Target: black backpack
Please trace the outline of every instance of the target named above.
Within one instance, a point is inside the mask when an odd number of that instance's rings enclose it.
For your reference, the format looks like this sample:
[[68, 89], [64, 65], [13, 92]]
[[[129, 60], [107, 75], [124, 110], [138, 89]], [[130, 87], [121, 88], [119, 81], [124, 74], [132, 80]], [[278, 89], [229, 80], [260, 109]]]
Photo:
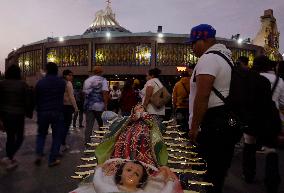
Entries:
[[225, 98], [217, 89], [213, 87], [213, 91], [225, 104], [228, 108], [235, 125], [233, 125], [236, 137], [236, 141], [240, 139], [244, 130], [251, 132], [252, 135], [257, 135], [264, 138], [267, 143], [271, 144], [275, 138], [281, 130], [282, 123], [280, 117], [279, 111], [276, 106], [275, 102], [272, 100], [272, 96], [275, 89], [279, 80], [278, 76], [271, 89], [270, 81], [263, 76], [258, 73], [251, 71], [245, 70], [239, 67], [235, 67], [233, 63], [222, 53], [218, 51], [210, 51], [206, 53], [211, 53], [216, 54], [223, 58], [230, 66], [232, 70], [231, 73], [231, 77], [230, 88], [228, 97]]
[[[234, 141], [237, 142], [241, 139], [243, 132], [248, 132], [253, 135], [259, 135], [257, 129], [258, 130], [264, 113], [261, 108], [261, 104], [271, 104], [272, 99], [271, 95], [271, 91], [270, 82], [265, 78], [258, 73], [240, 68], [235, 66], [229, 58], [222, 53], [218, 51], [210, 51], [206, 53], [211, 53], [216, 54], [221, 57], [230, 65], [231, 69], [231, 80], [230, 84], [229, 95], [225, 97], [215, 88], [213, 86], [213, 91], [225, 104], [228, 110], [228, 125], [231, 129]], [[271, 105], [267, 105], [267, 107], [265, 111], [270, 112]], [[265, 126], [263, 130], [267, 130], [267, 126]]]
[[250, 72], [240, 68], [235, 67], [235, 66], [231, 61], [229, 58], [219, 51], [210, 51], [205, 54], [211, 53], [216, 54], [223, 58], [228, 64], [231, 68], [231, 78], [229, 94], [226, 98], [214, 87], [213, 86], [213, 91], [225, 104], [230, 111], [236, 116], [235, 119], [238, 119], [236, 124], [245, 124], [246, 120], [245, 114], [248, 109], [248, 104], [254, 100], [250, 98], [253, 96], [249, 93], [251, 92], [250, 85], [248, 84], [250, 76]]

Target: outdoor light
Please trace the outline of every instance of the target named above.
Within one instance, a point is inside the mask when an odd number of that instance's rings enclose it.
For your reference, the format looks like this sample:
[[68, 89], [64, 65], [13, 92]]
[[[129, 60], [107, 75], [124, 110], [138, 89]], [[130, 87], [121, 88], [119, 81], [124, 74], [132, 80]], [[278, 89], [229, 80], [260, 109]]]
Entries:
[[182, 72], [187, 71], [187, 67], [181, 66], [180, 66], [176, 67], [176, 68], [178, 72]]
[[63, 42], [64, 40], [64, 38], [63, 37], [59, 37], [59, 42]]
[[50, 57], [48, 60], [51, 62], [55, 62], [55, 58], [54, 57]]
[[26, 61], [24, 62], [25, 66], [29, 66], [29, 61]]
[[144, 54], [145, 58], [149, 59], [151, 57], [151, 53], [148, 52]]
[[244, 41], [242, 40], [244, 39], [240, 38], [237, 40], [238, 44], [240, 44]]
[[15, 51], [17, 50], [17, 49], [16, 47], [11, 50]]
[[161, 38], [163, 38], [164, 34], [163, 36], [163, 33], [158, 33], [158, 37]]
[[110, 32], [106, 32], [106, 37], [109, 38], [111, 37], [111, 33]]

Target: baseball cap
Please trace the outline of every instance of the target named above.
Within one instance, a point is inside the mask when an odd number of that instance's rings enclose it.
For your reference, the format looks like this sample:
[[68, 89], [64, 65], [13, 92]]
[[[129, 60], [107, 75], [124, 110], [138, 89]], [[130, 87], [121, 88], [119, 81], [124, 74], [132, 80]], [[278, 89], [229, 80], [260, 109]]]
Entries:
[[207, 24], [201, 24], [192, 28], [188, 39], [188, 40], [185, 42], [190, 44], [199, 40], [204, 40], [210, 38], [215, 38], [216, 32], [216, 31], [211, 25]]

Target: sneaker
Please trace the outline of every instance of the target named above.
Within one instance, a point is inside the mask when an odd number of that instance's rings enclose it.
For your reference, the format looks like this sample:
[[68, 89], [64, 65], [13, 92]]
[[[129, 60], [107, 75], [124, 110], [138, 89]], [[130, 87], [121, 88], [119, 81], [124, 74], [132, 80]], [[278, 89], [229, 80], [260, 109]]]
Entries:
[[10, 162], [6, 167], [7, 170], [11, 170], [17, 167], [18, 166], [18, 162], [15, 160], [10, 160]]
[[49, 163], [48, 166], [49, 167], [53, 167], [60, 164], [62, 162], [58, 159], [57, 159], [54, 161]]

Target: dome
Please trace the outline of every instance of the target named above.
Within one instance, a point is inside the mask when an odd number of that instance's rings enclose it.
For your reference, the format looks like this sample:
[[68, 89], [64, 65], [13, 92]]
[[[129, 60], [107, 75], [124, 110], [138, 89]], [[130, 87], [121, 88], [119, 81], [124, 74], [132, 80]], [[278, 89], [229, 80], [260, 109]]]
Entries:
[[119, 32], [124, 32], [131, 33], [130, 31], [126, 29], [119, 25], [115, 18], [115, 15], [112, 10], [110, 6], [110, 2], [108, 2], [108, 4], [105, 10], [100, 10], [96, 12], [94, 21], [92, 23], [89, 28], [85, 31], [83, 35], [89, 34], [92, 33], [109, 31], [112, 32], [112, 31]]

